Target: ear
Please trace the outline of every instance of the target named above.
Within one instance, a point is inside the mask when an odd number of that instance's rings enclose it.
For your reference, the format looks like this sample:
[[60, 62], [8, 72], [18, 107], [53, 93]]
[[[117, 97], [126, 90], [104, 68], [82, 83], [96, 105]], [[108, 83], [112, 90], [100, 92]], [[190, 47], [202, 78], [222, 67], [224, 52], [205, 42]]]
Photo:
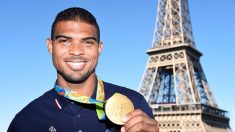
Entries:
[[98, 49], [99, 55], [101, 54], [103, 46], [103, 43], [101, 42], [99, 42], [99, 43], [98, 47], [99, 45]]
[[49, 38], [47, 38], [46, 41], [47, 47], [50, 54], [52, 54], [53, 45], [52, 44], [52, 40]]

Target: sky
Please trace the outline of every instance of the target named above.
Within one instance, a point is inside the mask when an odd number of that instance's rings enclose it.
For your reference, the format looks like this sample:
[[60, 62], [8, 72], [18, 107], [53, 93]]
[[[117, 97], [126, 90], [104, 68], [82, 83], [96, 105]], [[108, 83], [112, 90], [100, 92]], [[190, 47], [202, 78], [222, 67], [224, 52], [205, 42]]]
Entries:
[[[101, 40], [104, 44], [103, 52], [100, 57], [99, 63], [96, 71], [99, 77], [106, 81], [132, 89], [137, 90], [141, 80], [148, 57], [146, 51], [151, 47], [157, 11], [157, 0], [118, 0], [114, 1], [106, 0], [40, 0], [36, 1], [28, 0], [7, 0], [0, 3], [0, 38], [1, 42], [0, 51], [0, 77], [1, 91], [0, 102], [1, 106], [0, 111], [0, 131], [5, 132], [14, 116], [25, 106], [30, 102], [52, 88], [56, 78], [56, 72], [54, 69], [51, 58], [46, 46], [45, 41], [50, 35], [50, 31], [51, 25], [57, 13], [69, 7], [79, 6], [88, 10], [95, 15], [100, 26], [101, 32]], [[235, 107], [232, 102], [235, 94], [235, 44], [234, 40], [235, 36], [235, 0], [189, 0], [189, 5], [193, 31], [194, 37], [197, 49], [203, 53], [200, 61], [212, 92], [220, 108], [229, 111], [230, 125], [235, 131]]]

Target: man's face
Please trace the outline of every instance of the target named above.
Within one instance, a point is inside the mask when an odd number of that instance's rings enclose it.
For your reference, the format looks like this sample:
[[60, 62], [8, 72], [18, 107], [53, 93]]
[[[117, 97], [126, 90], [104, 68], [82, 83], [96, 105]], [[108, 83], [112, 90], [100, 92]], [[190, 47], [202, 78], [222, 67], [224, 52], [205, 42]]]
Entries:
[[48, 39], [47, 44], [49, 51], [52, 55], [54, 65], [57, 70], [58, 79], [61, 80], [72, 83], [79, 83], [85, 81], [90, 75], [94, 74], [95, 68], [97, 64], [99, 55], [100, 55], [102, 48], [102, 43], [98, 43], [97, 32], [95, 26], [86, 23], [79, 20], [75, 21], [62, 21], [57, 23], [55, 27], [53, 40]]

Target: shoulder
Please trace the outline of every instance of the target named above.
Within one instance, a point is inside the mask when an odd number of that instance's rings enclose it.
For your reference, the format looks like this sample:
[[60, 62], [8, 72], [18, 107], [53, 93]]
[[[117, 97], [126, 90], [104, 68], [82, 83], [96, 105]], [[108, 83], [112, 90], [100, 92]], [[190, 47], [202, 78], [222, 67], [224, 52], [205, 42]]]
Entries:
[[[30, 113], [41, 111], [42, 109], [48, 106], [50, 106], [51, 103], [53, 99], [53, 90], [49, 90], [51, 91], [48, 91], [42, 95], [31, 102], [22, 109], [17, 115], [26, 115], [24, 114], [28, 115]], [[38, 109], [40, 108], [41, 110]]]
[[8, 129], [8, 132], [12, 132], [17, 130], [18, 131], [24, 131], [28, 130], [30, 125], [33, 126], [34, 123], [35, 125], [35, 121], [39, 121], [41, 117], [42, 119], [43, 113], [44, 112], [50, 107], [51, 107], [51, 101], [49, 100], [53, 100], [53, 92], [54, 91], [50, 90], [31, 102], [27, 105], [19, 112], [16, 114], [10, 125]]
[[126, 96], [131, 100], [134, 105], [135, 109], [140, 109], [151, 117], [154, 118], [152, 112], [151, 108], [150, 107], [143, 96], [139, 93], [138, 92], [128, 88], [120, 86], [110, 83], [104, 82], [104, 86], [105, 90], [106, 98], [107, 99], [113, 95], [114, 93], [118, 93], [122, 94]]

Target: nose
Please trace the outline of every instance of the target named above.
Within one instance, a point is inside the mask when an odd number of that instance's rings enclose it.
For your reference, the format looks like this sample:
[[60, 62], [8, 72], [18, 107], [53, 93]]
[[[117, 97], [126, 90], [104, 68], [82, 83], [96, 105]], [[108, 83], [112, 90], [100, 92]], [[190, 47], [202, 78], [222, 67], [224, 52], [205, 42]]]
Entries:
[[84, 53], [84, 47], [82, 43], [74, 43], [70, 45], [69, 52], [70, 55], [76, 55], [77, 56], [85, 54]]

